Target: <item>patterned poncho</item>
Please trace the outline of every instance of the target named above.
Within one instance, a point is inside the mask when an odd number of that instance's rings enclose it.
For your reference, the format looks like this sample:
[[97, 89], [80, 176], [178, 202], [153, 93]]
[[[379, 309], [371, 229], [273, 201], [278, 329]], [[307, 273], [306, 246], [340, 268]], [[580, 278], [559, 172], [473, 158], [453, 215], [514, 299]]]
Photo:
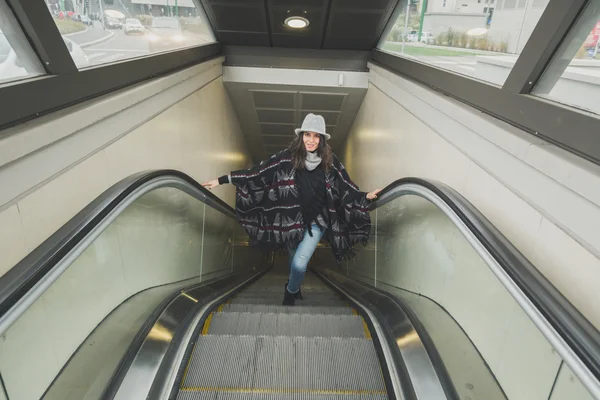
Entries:
[[[236, 212], [238, 221], [250, 237], [250, 245], [276, 249], [295, 249], [303, 239], [305, 228], [298, 190], [296, 183], [290, 150], [284, 150], [248, 170], [240, 170], [231, 172], [231, 183], [236, 186]], [[354, 256], [353, 246], [360, 241], [365, 246], [370, 234], [371, 224], [366, 193], [361, 191], [350, 179], [343, 165], [334, 154], [332, 168], [325, 173], [326, 199], [328, 226], [323, 238], [330, 246], [338, 262]]]

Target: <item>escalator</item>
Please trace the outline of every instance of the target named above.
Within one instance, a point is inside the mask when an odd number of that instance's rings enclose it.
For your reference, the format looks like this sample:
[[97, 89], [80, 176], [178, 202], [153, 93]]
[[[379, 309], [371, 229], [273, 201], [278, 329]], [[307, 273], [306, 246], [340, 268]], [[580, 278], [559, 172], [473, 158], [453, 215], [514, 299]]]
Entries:
[[295, 307], [281, 306], [281, 295], [288, 276], [284, 267], [270, 272], [221, 305], [208, 317], [194, 343], [191, 355], [186, 363], [177, 398], [181, 400], [204, 399], [294, 399], [298, 398], [327, 399], [387, 399], [383, 376], [371, 334], [364, 320], [349, 303], [313, 275], [308, 274], [302, 288], [303, 299], [299, 299]]
[[587, 400], [600, 398], [600, 333], [471, 205], [449, 187], [417, 179], [403, 179], [387, 187], [373, 204], [371, 242], [352, 260], [337, 266], [326, 246], [317, 248], [295, 307], [280, 306], [288, 274], [287, 257], [248, 247], [248, 238], [235, 222], [234, 211], [188, 176], [176, 171], [151, 171], [129, 177], [105, 192], [0, 279], [0, 400], [59, 399], [155, 399], [184, 400], [207, 399], [315, 399]]

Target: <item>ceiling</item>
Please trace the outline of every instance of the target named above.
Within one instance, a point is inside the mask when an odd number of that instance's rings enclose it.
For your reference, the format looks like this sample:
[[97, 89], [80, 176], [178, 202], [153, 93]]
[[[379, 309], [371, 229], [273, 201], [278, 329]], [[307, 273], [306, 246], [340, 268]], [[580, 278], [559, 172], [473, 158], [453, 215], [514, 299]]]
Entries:
[[294, 129], [300, 127], [305, 116], [311, 112], [322, 115], [325, 119], [327, 132], [332, 136], [328, 142], [334, 150], [340, 150], [359, 110], [367, 90], [368, 84], [367, 73], [362, 72], [346, 73], [344, 85], [338, 85], [339, 74], [335, 71], [319, 71], [321, 81], [311, 80], [310, 72], [298, 70], [286, 71], [271, 69], [267, 77], [260, 67], [253, 70], [256, 75], [261, 74], [261, 79], [248, 75], [237, 74], [234, 67], [225, 67], [224, 83], [237, 114], [241, 126], [253, 157], [257, 161], [286, 148], [294, 137]]
[[[393, 11], [399, 0], [201, 0], [217, 38], [223, 45], [258, 46], [300, 48], [354, 50], [372, 50], [376, 45]], [[284, 20], [291, 16], [302, 16], [310, 21], [309, 27], [299, 30], [293, 29], [284, 25]]]

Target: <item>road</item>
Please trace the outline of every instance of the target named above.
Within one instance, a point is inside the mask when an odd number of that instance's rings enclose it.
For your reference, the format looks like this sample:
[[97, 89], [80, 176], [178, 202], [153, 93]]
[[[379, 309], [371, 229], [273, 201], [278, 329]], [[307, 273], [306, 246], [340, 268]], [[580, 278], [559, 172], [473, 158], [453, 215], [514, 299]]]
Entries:
[[[126, 35], [122, 29], [103, 30], [100, 24], [96, 21], [93, 26], [88, 28], [87, 31], [74, 35], [68, 35], [69, 39], [81, 46], [91, 66], [144, 56], [150, 54], [148, 35], [142, 34], [136, 34]], [[190, 39], [187, 45], [196, 44], [209, 43], [209, 38], [198, 34], [185, 33], [184, 35]]]
[[149, 48], [148, 39], [146, 35], [125, 35], [122, 30], [113, 30], [114, 36], [107, 41], [87, 47], [83, 49], [86, 54], [91, 65], [95, 65], [112, 62], [128, 58], [133, 58], [143, 56], [150, 53]]

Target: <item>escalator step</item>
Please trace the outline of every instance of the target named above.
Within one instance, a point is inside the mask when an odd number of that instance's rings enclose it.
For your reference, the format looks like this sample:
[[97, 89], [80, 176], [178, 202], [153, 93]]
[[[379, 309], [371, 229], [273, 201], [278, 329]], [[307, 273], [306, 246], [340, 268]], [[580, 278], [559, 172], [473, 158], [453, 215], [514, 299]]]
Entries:
[[325, 391], [354, 394], [359, 393], [380, 394], [385, 392], [384, 382], [373, 342], [365, 339], [351, 338], [323, 338], [207, 335], [198, 337], [191, 359], [186, 371], [181, 389], [194, 392], [211, 391], [238, 392], [244, 391], [261, 392], [275, 391], [279, 393], [298, 391]]
[[380, 400], [389, 399], [385, 393], [360, 394], [342, 393], [329, 393], [325, 394], [312, 392], [296, 393], [240, 392], [229, 392], [207, 391], [198, 392], [190, 391], [181, 391], [176, 400], [269, 400], [361, 400]]
[[[228, 304], [244, 304], [267, 305], [282, 305], [283, 295], [282, 293], [278, 295], [272, 294], [274, 295], [252, 296], [247, 296], [249, 297], [239, 295], [227, 301]], [[350, 306], [348, 302], [338, 298], [330, 296], [326, 297], [310, 296], [306, 295], [304, 300], [296, 300], [296, 305], [301, 306], [347, 307]]]
[[[275, 285], [257, 285], [249, 286], [243, 290], [243, 293], [252, 292], [262, 292], [271, 293], [269, 292], [281, 293], [283, 292], [285, 281], [284, 283]], [[311, 285], [302, 285], [301, 289], [303, 293], [328, 293], [333, 294], [334, 292], [329, 288], [325, 286]]]
[[208, 332], [209, 335], [245, 335], [268, 336], [293, 336], [316, 337], [348, 337], [363, 338], [367, 337], [363, 323], [362, 317], [355, 315], [320, 315], [298, 314], [266, 314], [249, 312], [241, 313], [228, 312], [228, 313], [214, 313]]
[[353, 314], [352, 309], [346, 306], [342, 307], [331, 307], [305, 306], [297, 305], [293, 307], [290, 307], [278, 305], [230, 304], [224, 304], [219, 310], [219, 312], [247, 312], [262, 313], [291, 314], [300, 314], [347, 315]]

